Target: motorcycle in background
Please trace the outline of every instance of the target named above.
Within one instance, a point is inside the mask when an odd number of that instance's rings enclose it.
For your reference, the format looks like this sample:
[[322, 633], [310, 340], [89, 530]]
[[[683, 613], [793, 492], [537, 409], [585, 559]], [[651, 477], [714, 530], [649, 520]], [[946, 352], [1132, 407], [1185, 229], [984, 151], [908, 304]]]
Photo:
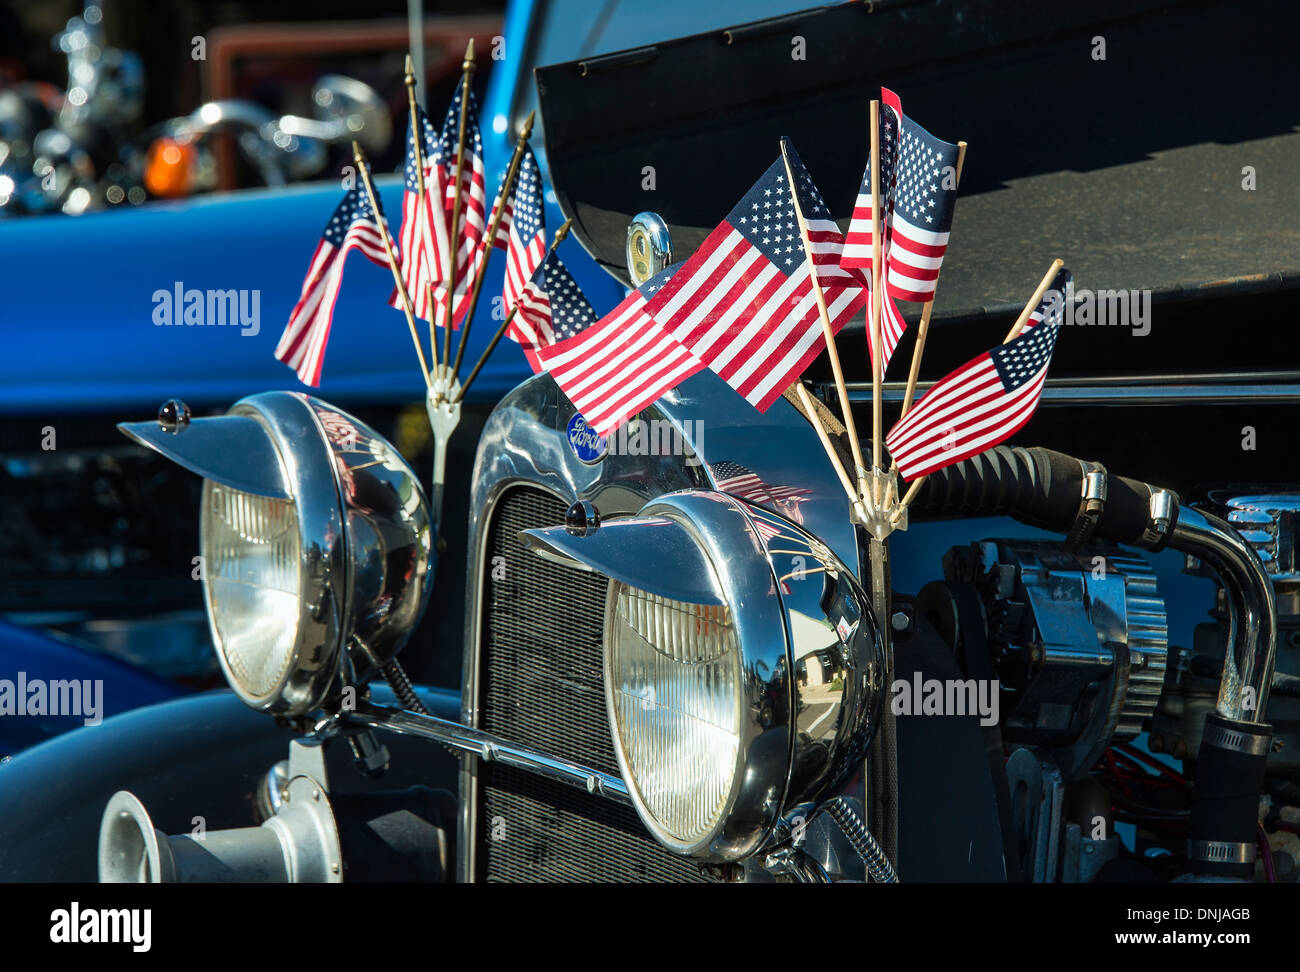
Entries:
[[357, 139], [372, 155], [384, 151], [392, 138], [392, 123], [385, 103], [369, 84], [341, 75], [323, 75], [311, 89], [315, 118], [277, 114], [248, 100], [228, 99], [207, 102], [188, 115], [161, 122], [132, 137], [128, 132], [139, 120], [144, 104], [144, 71], [139, 55], [106, 45], [102, 6], [87, 2], [81, 16], [71, 18], [51, 43], [67, 56], [68, 80], [65, 92], [45, 82], [22, 82], [0, 92], [0, 218], [60, 212], [71, 215], [123, 205], [138, 205], [152, 198], [178, 198], [215, 189], [218, 174], [213, 135], [230, 134], [242, 155], [268, 187], [311, 178], [327, 166], [330, 146]]

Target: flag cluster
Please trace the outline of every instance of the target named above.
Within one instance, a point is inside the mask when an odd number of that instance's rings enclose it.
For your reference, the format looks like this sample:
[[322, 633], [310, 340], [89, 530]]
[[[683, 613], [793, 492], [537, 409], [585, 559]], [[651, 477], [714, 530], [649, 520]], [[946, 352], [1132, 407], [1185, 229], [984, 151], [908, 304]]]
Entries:
[[[682, 381], [709, 368], [761, 412], [766, 410], [826, 347], [827, 333], [836, 334], [871, 296], [876, 243], [881, 247], [882, 348], [872, 350], [885, 367], [906, 327], [894, 300], [931, 301], [951, 230], [959, 148], [936, 138], [903, 113], [898, 96], [882, 88], [878, 164], [869, 159], [847, 236], [841, 234], [811, 176], [790, 143], [689, 259], [655, 275], [600, 319], [552, 247], [547, 247], [541, 174], [533, 152], [525, 146], [511, 191], [498, 190], [499, 228], [490, 241], [482, 144], [472, 91], [463, 106], [460, 88], [438, 132], [418, 107], [407, 134], [402, 227], [392, 254], [385, 253], [386, 222], [360, 186], [348, 190], [317, 245], [301, 294], [275, 352], [307, 385], [317, 385], [346, 254], [356, 248], [378, 265], [394, 259], [417, 314], [440, 324], [450, 301], [454, 326], [464, 320], [474, 278], [494, 247], [506, 250], [502, 302], [505, 333], [520, 346], [534, 371], [548, 371], [596, 432], [606, 436]], [[1022, 333], [942, 378], [885, 437], [892, 459], [909, 480], [988, 449], [1024, 426], [1037, 406], [1060, 325], [1069, 272], [1062, 270]], [[715, 470], [719, 486], [798, 515], [803, 489], [765, 485], [746, 468], [726, 463]], [[456, 185], [457, 144], [462, 120], [466, 133], [463, 175]], [[879, 213], [872, 210], [872, 168], [878, 168]], [[462, 219], [454, 234], [452, 224], [458, 197]]]

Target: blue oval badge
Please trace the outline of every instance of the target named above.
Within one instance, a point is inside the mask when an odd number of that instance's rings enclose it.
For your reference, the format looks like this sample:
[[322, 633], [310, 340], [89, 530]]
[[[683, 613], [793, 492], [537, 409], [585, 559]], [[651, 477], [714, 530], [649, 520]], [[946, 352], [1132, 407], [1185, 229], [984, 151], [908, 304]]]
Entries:
[[600, 461], [607, 452], [607, 440], [592, 430], [580, 413], [575, 413], [570, 420], [567, 427], [568, 440], [576, 456], [585, 464], [593, 464]]

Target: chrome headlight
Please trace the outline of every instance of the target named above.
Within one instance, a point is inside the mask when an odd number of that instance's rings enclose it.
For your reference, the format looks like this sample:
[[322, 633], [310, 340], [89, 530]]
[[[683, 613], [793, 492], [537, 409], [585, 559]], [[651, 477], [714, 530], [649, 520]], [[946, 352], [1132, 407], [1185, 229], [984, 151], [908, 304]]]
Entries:
[[334, 687], [362, 683], [396, 655], [425, 610], [434, 561], [428, 505], [415, 474], [389, 443], [363, 423], [326, 403], [300, 393], [274, 392], [243, 398], [225, 416], [190, 420], [184, 406], [168, 402], [156, 423], [124, 423], [118, 427], [129, 436], [205, 477], [200, 514], [201, 575], [208, 618], [219, 661], [233, 689], [249, 706], [283, 715], [298, 715], [318, 709]]
[[883, 645], [865, 593], [854, 575], [822, 542], [787, 519], [714, 491], [685, 491], [655, 499], [631, 519], [612, 521], [582, 536], [562, 528], [526, 531], [523, 537], [542, 556], [560, 558], [610, 577], [605, 634], [605, 689], [615, 751], [636, 810], [650, 833], [671, 850], [708, 860], [734, 860], [754, 852], [796, 814], [810, 814], [822, 800], [834, 795], [865, 757], [884, 694]]

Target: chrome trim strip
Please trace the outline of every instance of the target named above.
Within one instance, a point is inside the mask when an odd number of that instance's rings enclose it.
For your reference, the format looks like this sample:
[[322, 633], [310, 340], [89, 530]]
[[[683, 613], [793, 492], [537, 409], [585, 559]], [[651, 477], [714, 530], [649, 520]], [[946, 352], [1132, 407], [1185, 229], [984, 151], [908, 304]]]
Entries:
[[630, 806], [631, 800], [623, 779], [562, 758], [548, 755], [528, 747], [506, 741], [492, 734], [437, 717], [359, 700], [355, 710], [345, 714], [345, 720], [351, 723], [432, 740], [475, 756], [483, 760], [530, 771], [542, 776]]
[[[1267, 372], [1256, 375], [1181, 375], [1162, 379], [1158, 376], [1048, 379], [1043, 389], [1041, 400], [1047, 406], [1082, 405], [1109, 406], [1168, 405], [1192, 402], [1210, 402], [1221, 404], [1270, 402], [1275, 403], [1300, 403], [1300, 372]], [[851, 403], [869, 403], [872, 395], [871, 383], [849, 381], [846, 385]], [[883, 402], [901, 404], [906, 386], [905, 382], [886, 382], [883, 387]], [[834, 385], [818, 382], [813, 389], [828, 405], [835, 396]], [[935, 382], [917, 382], [918, 397], [930, 388]]]

